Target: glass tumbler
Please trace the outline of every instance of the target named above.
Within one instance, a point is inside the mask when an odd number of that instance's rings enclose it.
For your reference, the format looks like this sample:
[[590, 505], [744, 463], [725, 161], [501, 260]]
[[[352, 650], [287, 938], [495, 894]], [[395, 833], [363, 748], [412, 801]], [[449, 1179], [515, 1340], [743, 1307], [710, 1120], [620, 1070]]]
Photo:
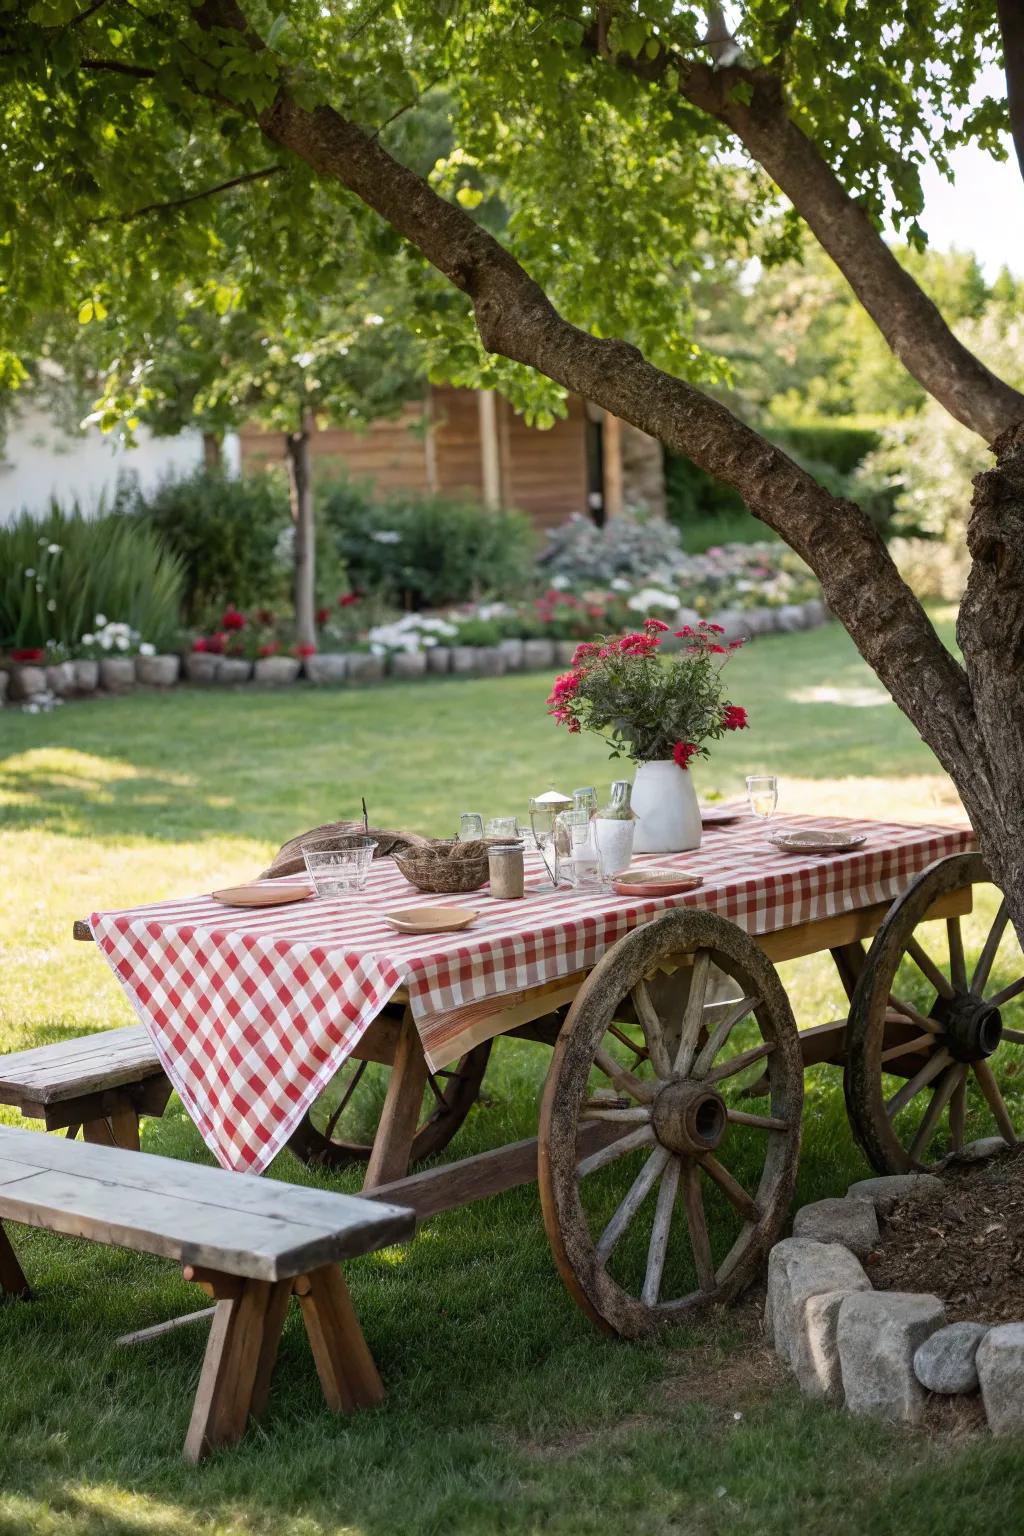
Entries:
[[363, 836], [353, 836], [305, 846], [303, 851], [306, 867], [319, 897], [334, 897], [345, 893], [364, 889], [377, 845], [374, 839]]

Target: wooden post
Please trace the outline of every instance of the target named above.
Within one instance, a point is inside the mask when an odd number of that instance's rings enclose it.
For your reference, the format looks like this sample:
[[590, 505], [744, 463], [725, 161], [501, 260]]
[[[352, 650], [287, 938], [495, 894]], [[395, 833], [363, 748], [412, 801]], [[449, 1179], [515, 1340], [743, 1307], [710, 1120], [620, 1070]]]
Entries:
[[425, 468], [427, 488], [431, 495], [435, 495], [439, 489], [436, 436], [433, 404], [433, 388], [428, 386], [424, 404], [424, 421], [425, 425], [424, 445]]
[[499, 441], [497, 427], [496, 396], [492, 390], [481, 390], [477, 392], [478, 404], [483, 492], [484, 505], [493, 511], [501, 506], [501, 467]]
[[313, 412], [306, 406], [301, 409], [299, 431], [285, 434], [286, 455], [289, 474], [291, 508], [295, 529], [294, 562], [294, 598], [297, 640], [301, 646], [315, 645], [315, 546], [314, 509], [310, 444], [314, 426]]
[[604, 511], [606, 519], [622, 514], [624, 503], [624, 489], [621, 432], [621, 420], [606, 410], [603, 419]]

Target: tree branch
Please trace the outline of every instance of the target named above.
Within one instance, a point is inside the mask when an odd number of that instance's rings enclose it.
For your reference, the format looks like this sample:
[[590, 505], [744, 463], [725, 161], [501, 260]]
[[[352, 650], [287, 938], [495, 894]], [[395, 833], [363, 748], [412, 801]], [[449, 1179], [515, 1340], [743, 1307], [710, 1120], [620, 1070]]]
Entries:
[[[675, 69], [681, 96], [732, 130], [789, 200], [842, 273], [904, 368], [953, 416], [989, 442], [1024, 417], [1024, 396], [998, 378], [957, 339], [934, 303], [898, 261], [867, 213], [851, 196], [811, 140], [791, 121], [780, 81], [770, 73], [737, 66], [717, 68], [689, 58], [669, 46], [652, 59], [615, 55], [610, 62], [644, 79], [653, 80]], [[587, 44], [597, 52], [598, 30], [595, 24], [588, 33]], [[741, 86], [749, 101], [738, 99], [734, 87]], [[1000, 0], [1013, 7], [1016, 0]]]
[[285, 166], [278, 164], [235, 177], [208, 188], [165, 201], [151, 203], [119, 215], [112, 215], [88, 221], [91, 225], [115, 222], [126, 223], [153, 213], [175, 210], [240, 186], [271, 177], [283, 171]]
[[139, 79], [152, 79], [156, 73], [154, 69], [115, 59], [98, 58], [94, 57], [88, 58], [83, 57], [80, 62], [80, 67], [87, 70], [112, 72]]
[[1003, 43], [1010, 127], [1021, 173], [1024, 177], [1024, 13], [1019, 0], [997, 0], [997, 12]]
[[[972, 705], [964, 671], [940, 642], [923, 609], [899, 575], [871, 519], [854, 503], [833, 497], [781, 451], [697, 389], [654, 368], [633, 345], [594, 337], [567, 322], [510, 253], [462, 209], [440, 197], [422, 178], [390, 156], [371, 135], [330, 108], [304, 109], [283, 86], [273, 105], [255, 117], [265, 136], [348, 189], [413, 244], [445, 277], [471, 298], [480, 338], [487, 349], [529, 366], [650, 434], [739, 492], [755, 515], [784, 538], [816, 572], [831, 607], [847, 628], [864, 656], [947, 768], [960, 770], [975, 746]], [[252, 48], [263, 46], [234, 0], [204, 0], [194, 15], [203, 29], [235, 28]]]

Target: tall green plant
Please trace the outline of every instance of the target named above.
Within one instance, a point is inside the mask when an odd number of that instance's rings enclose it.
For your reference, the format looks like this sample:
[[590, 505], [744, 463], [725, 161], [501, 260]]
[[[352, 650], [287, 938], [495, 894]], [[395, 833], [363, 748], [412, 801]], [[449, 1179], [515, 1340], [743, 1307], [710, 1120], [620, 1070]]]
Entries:
[[75, 501], [67, 510], [54, 500], [42, 518], [23, 512], [11, 525], [0, 530], [0, 647], [75, 647], [83, 635], [94, 628], [97, 614], [132, 625], [145, 641], [160, 647], [172, 644], [179, 625], [184, 578], [184, 566], [145, 522], [117, 511], [87, 517]]

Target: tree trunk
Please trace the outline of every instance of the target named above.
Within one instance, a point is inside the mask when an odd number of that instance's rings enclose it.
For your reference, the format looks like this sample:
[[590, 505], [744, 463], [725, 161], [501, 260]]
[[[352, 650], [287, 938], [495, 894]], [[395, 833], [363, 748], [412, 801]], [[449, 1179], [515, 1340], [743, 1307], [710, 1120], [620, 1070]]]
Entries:
[[203, 462], [205, 470], [212, 472], [219, 472], [223, 467], [223, 457], [222, 453], [223, 439], [223, 433], [218, 431], [203, 431], [202, 436]]
[[312, 411], [302, 409], [300, 430], [286, 434], [286, 449], [289, 477], [291, 511], [294, 524], [294, 599], [297, 645], [312, 646], [316, 643], [315, 616], [315, 527], [310, 444], [313, 427]]

